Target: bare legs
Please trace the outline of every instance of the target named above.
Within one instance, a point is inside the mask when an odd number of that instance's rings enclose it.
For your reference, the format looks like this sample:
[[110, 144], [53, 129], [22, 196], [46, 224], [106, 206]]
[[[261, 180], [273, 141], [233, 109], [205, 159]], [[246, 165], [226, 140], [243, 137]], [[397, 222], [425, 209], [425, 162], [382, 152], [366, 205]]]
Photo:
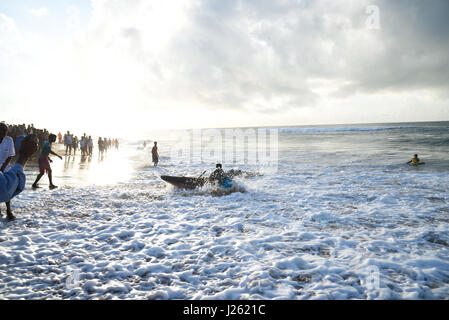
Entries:
[[34, 188], [38, 188], [38, 185], [37, 184], [40, 179], [41, 179], [44, 174], [44, 172], [40, 172], [37, 177], [35, 181], [32, 186]]
[[[58, 187], [54, 185], [52, 181], [52, 170], [48, 171], [49, 184], [49, 188], [52, 189], [56, 188]], [[32, 186], [34, 188], [38, 188], [38, 182], [42, 177], [45, 173], [44, 172], [40, 172], [37, 177], [35, 181]]]
[[10, 201], [8, 201], [7, 203], [6, 201], [7, 219], [10, 220], [10, 221], [15, 219], [14, 215], [13, 215], [11, 210]]
[[[15, 218], [13, 214], [12, 213], [10, 205], [10, 201], [6, 202], [5, 201], [6, 207], [7, 219], [10, 221], [14, 220]], [[1, 213], [0, 215], [1, 217]]]

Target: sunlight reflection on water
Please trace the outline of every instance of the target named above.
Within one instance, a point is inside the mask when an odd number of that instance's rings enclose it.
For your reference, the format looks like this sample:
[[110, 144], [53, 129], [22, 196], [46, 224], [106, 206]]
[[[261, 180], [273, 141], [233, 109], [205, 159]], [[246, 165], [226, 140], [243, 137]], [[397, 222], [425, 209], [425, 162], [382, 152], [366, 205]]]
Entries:
[[[111, 149], [106, 152], [101, 156], [95, 149], [92, 156], [82, 156], [78, 150], [76, 156], [72, 155], [65, 156], [59, 145], [54, 150], [62, 156], [62, 160], [54, 156], [49, 156], [53, 161], [51, 165], [53, 173], [53, 180], [56, 185], [64, 186], [109, 185], [127, 181], [133, 176], [131, 175], [136, 171], [130, 158], [130, 152], [129, 147], [121, 146], [119, 150]], [[27, 184], [32, 184], [37, 174], [38, 170], [37, 164], [34, 161], [28, 164], [26, 171], [27, 177]], [[45, 188], [48, 184], [48, 179], [45, 175], [39, 183]]]

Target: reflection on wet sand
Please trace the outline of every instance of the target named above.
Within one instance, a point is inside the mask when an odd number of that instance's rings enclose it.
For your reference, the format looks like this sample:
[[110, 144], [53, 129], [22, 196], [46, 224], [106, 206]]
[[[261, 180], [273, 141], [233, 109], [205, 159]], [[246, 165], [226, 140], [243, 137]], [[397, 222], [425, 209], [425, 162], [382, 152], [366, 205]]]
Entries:
[[[103, 154], [94, 154], [90, 156], [82, 155], [64, 155], [61, 150], [56, 149], [57, 153], [62, 155], [63, 159], [62, 162], [54, 156], [51, 165], [53, 173], [53, 178], [56, 184], [62, 186], [108, 185], [126, 181], [129, 179], [134, 170], [129, 158], [125, 144], [118, 150], [110, 150]], [[38, 170], [37, 164], [32, 160], [26, 168], [27, 184], [32, 181]], [[48, 184], [48, 179], [43, 178], [41, 182], [42, 187], [46, 188]]]

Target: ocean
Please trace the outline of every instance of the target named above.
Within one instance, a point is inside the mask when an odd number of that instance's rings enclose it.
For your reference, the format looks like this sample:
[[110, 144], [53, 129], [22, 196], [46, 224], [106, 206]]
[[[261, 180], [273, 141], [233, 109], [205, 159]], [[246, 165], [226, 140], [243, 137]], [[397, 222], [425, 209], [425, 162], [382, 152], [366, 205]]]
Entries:
[[[119, 151], [112, 150], [102, 159], [94, 152], [93, 158], [67, 157], [53, 161], [54, 179], [59, 189], [48, 191], [46, 176], [41, 179], [41, 188], [34, 192], [30, 187], [36, 174], [35, 164], [27, 167], [27, 189], [11, 202], [17, 221], [0, 220], [0, 297], [6, 299], [281, 299], [449, 299], [449, 122], [423, 123], [373, 124], [228, 129], [218, 129], [154, 132], [144, 149], [143, 140], [122, 142]], [[241, 169], [245, 174], [234, 179], [234, 187], [223, 193], [210, 186], [194, 190], [179, 190], [161, 180], [160, 175], [189, 176], [210, 175], [218, 161], [224, 170]], [[158, 141], [160, 159], [157, 168], [151, 164], [151, 148], [154, 140]], [[405, 164], [417, 153], [425, 165], [415, 167]]]

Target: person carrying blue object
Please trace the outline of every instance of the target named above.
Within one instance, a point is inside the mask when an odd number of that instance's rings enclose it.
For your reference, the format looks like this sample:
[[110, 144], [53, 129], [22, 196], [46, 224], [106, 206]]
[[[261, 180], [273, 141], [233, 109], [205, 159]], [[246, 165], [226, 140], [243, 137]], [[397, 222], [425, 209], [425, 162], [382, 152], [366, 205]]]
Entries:
[[[23, 191], [25, 187], [26, 178], [23, 169], [27, 162], [30, 157], [37, 151], [38, 147], [38, 140], [36, 134], [30, 134], [25, 137], [22, 142], [18, 158], [15, 164], [6, 172], [0, 172], [0, 202], [8, 202]], [[16, 219], [11, 212], [7, 212], [7, 217], [9, 221]]]

